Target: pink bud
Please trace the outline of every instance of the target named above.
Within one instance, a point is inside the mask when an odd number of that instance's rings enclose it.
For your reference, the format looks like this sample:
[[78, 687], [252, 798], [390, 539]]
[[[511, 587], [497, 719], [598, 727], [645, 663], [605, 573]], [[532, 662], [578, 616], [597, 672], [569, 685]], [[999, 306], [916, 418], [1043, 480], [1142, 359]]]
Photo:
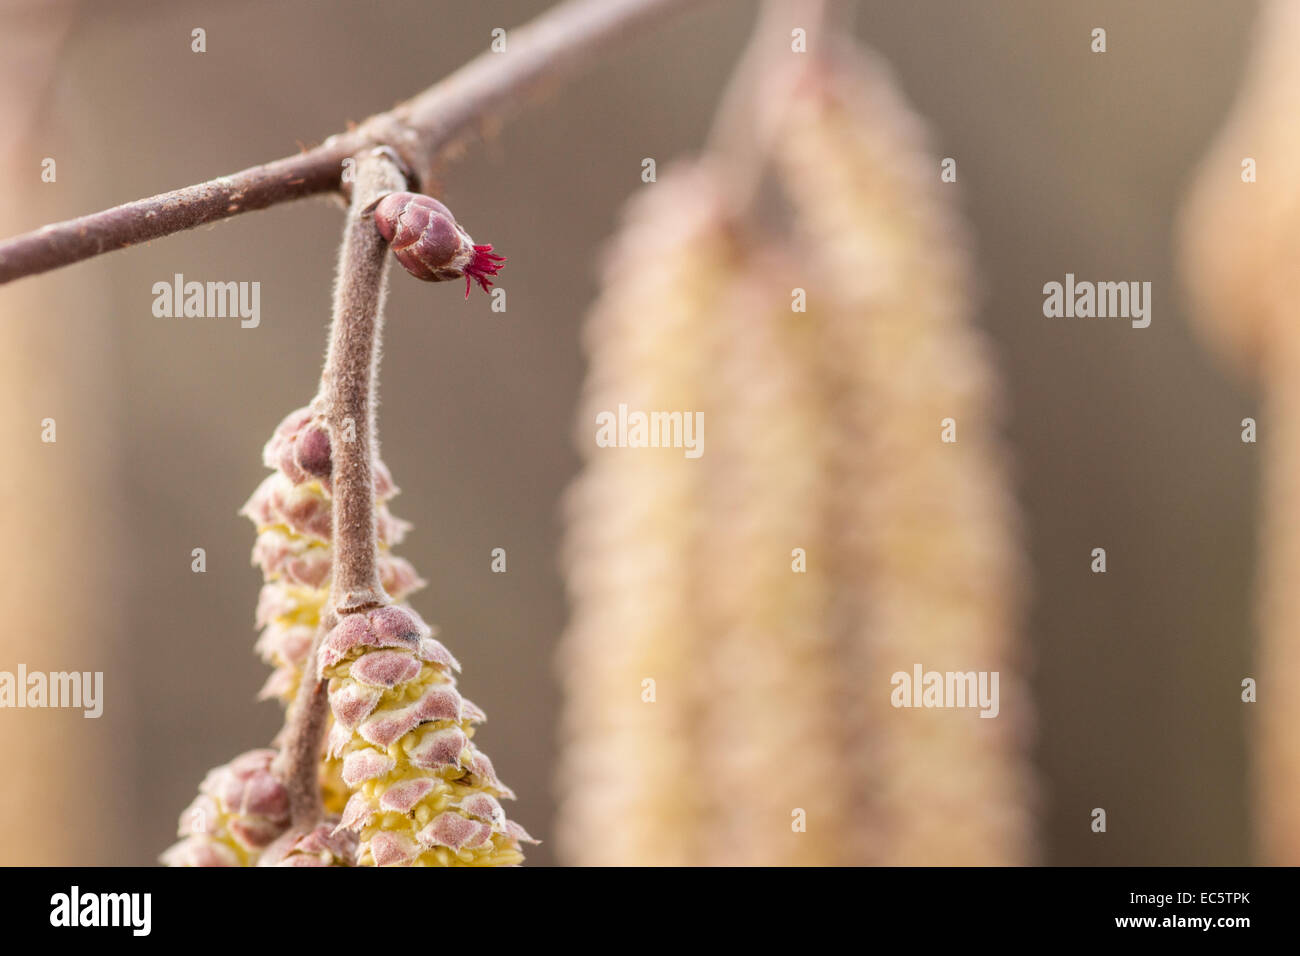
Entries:
[[487, 293], [492, 284], [488, 277], [497, 275], [506, 258], [493, 253], [491, 244], [475, 244], [444, 204], [429, 196], [400, 191], [384, 197], [375, 208], [375, 223], [383, 238], [390, 243], [397, 259], [409, 273], [424, 281], [444, 281], [464, 277], [466, 281], [466, 299], [469, 295], [472, 279]]

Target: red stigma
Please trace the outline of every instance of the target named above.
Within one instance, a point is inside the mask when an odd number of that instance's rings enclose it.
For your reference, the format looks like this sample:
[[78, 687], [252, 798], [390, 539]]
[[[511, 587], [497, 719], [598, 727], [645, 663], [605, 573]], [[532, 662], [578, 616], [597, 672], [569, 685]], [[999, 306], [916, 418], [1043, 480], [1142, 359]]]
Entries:
[[484, 292], [489, 292], [492, 284], [488, 277], [498, 275], [502, 265], [507, 258], [493, 253], [491, 244], [473, 245], [474, 253], [469, 264], [465, 267], [466, 289], [465, 298], [468, 299], [471, 288], [471, 280], [477, 281]]

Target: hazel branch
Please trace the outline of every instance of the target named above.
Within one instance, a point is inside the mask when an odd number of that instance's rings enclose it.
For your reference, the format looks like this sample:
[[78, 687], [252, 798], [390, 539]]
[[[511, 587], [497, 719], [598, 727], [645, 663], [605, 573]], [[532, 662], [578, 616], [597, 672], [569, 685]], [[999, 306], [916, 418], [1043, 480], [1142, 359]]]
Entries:
[[65, 266], [105, 253], [299, 198], [340, 190], [343, 161], [373, 146], [393, 147], [416, 181], [427, 180], [454, 149], [495, 119], [504, 117], [528, 95], [572, 78], [616, 41], [625, 38], [642, 25], [686, 7], [692, 0], [568, 0], [509, 33], [506, 53], [485, 52], [437, 84], [390, 111], [379, 114], [301, 154], [71, 220], [46, 226], [0, 243], [0, 284]]
[[329, 602], [307, 658], [283, 745], [283, 776], [289, 791], [292, 822], [296, 826], [313, 826], [323, 815], [319, 784], [320, 753], [327, 722], [328, 702], [325, 682], [315, 679], [317, 651], [323, 638], [343, 615], [368, 610], [391, 602], [380, 583], [373, 465], [376, 455], [374, 412], [383, 305], [386, 291], [388, 245], [375, 224], [373, 209], [384, 196], [406, 189], [407, 181], [394, 152], [381, 146], [357, 157], [356, 174], [338, 262], [329, 346], [319, 392], [312, 406], [322, 414], [331, 440], [334, 554]]

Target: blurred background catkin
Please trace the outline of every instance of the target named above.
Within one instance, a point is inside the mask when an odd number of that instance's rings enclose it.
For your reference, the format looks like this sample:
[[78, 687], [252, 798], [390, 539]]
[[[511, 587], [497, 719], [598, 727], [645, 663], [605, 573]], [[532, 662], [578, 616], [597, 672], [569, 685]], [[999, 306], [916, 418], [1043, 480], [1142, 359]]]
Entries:
[[1183, 272], [1196, 306], [1194, 316], [1208, 343], [1239, 371], [1246, 370], [1264, 393], [1257, 421], [1240, 425], [1258, 432], [1264, 471], [1260, 512], [1261, 563], [1256, 614], [1260, 637], [1255, 659], [1262, 707], [1251, 722], [1256, 852], [1261, 859], [1276, 866], [1300, 864], [1300, 816], [1295, 795], [1300, 791], [1300, 701], [1289, 681], [1300, 673], [1300, 643], [1295, 626], [1300, 617], [1300, 482], [1300, 338], [1291, 303], [1300, 250], [1300, 139], [1294, 119], [1300, 100], [1300, 65], [1294, 53], [1300, 40], [1300, 3], [1272, 0], [1264, 7], [1256, 29], [1252, 61], [1229, 119], [1204, 160], [1184, 210], [1180, 234]]
[[[561, 851], [576, 863], [846, 864], [987, 864], [1028, 862], [1032, 840], [1025, 741], [1028, 702], [1015, 651], [1020, 571], [984, 344], [969, 326], [970, 286], [963, 237], [913, 118], [883, 67], [842, 43], [792, 64], [771, 17], [756, 40], [756, 125], [773, 145], [774, 189], [728, 202], [739, 154], [711, 156], [701, 169], [672, 169], [631, 208], [588, 328], [591, 370], [576, 437], [588, 463], [568, 504], [574, 625], [562, 658], [571, 738], [562, 767]], [[890, 703], [891, 674], [924, 670], [1000, 672], [1002, 710], [994, 720], [972, 710], [897, 710]], [[703, 453], [694, 461], [679, 449], [603, 449], [592, 440], [598, 414], [622, 406], [635, 411], [700, 409], [705, 423]], [[760, 223], [739, 222], [761, 211], [735, 209], [746, 200], [767, 207]], [[955, 422], [957, 442], [940, 441], [944, 419]], [[792, 207], [785, 223], [771, 208], [781, 199]]]
[[[1170, 235], [1190, 177], [1235, 100], [1256, 8], [1203, 0], [1046, 6], [1032, 1], [860, 3], [852, 31], [885, 61], [800, 101], [773, 162], [793, 228], [764, 239], [720, 227], [701, 147], [756, 10], [743, 0], [720, 0], [646, 35], [470, 152], [446, 174], [443, 197], [474, 236], [506, 253], [507, 312], [396, 276], [389, 300], [379, 433], [414, 529], [403, 551], [430, 581], [422, 606], [465, 666], [464, 692], [491, 715], [492, 760], [521, 797], [512, 815], [543, 841], [528, 862], [1046, 862], [1062, 864], [1229, 864], [1251, 862], [1250, 706], [1240, 703], [1240, 679], [1258, 675], [1252, 619], [1260, 451], [1239, 438], [1242, 417], [1273, 417], [1200, 346], [1183, 314]], [[106, 701], [99, 721], [64, 712], [0, 711], [0, 863], [153, 863], [204, 771], [275, 736], [279, 708], [253, 704], [266, 672], [252, 650], [258, 576], [240, 506], [263, 473], [259, 450], [278, 420], [311, 397], [322, 357], [340, 212], [322, 200], [250, 215], [0, 288], [5, 331], [3, 569], [8, 625], [0, 639], [0, 670], [103, 670]], [[4, 186], [0, 222], [8, 234], [282, 156], [425, 87], [540, 8], [518, 0], [457, 6], [453, 17], [426, 3], [67, 3], [0, 0]], [[618, 398], [706, 412], [705, 455], [611, 449], [584, 465], [573, 422]], [[935, 669], [1002, 669], [1002, 716], [890, 709], [888, 674], [916, 662]], [[1042, 285], [1070, 272], [1082, 279], [1152, 282], [1153, 325], [1043, 318]], [[188, 280], [260, 281], [262, 323], [153, 317], [151, 287], [179, 273]], [[1274, 717], [1273, 748], [1294, 753], [1295, 725]], [[560, 565], [566, 515], [577, 522], [563, 550], [574, 572], [570, 609]], [[1276, 494], [1262, 526], [1283, 535], [1286, 501]], [[957, 445], [938, 444], [940, 417], [957, 420]], [[956, 158], [958, 183], [938, 183], [940, 157]], [[585, 751], [560, 748], [577, 729], [594, 735]], [[793, 287], [808, 290], [808, 313], [788, 311]], [[791, 574], [792, 547], [807, 549], [808, 573]], [[1108, 53], [1090, 52], [1092, 28], [1107, 29]], [[1107, 809], [1108, 833], [1090, 831], [1092, 808]], [[792, 808], [807, 810], [808, 832], [790, 833]], [[1107, 574], [1089, 572], [1095, 547], [1107, 548]], [[57, 159], [57, 183], [40, 182], [42, 158]], [[39, 442], [45, 417], [57, 419], [57, 444]], [[193, 28], [207, 30], [207, 53], [190, 52]], [[656, 704], [641, 704], [643, 678], [656, 678]], [[506, 548], [508, 572], [492, 573], [492, 549]], [[657, 159], [658, 182], [640, 181], [645, 157]], [[207, 572], [190, 571], [194, 547], [206, 549]], [[890, 120], [864, 131], [861, 113]]]

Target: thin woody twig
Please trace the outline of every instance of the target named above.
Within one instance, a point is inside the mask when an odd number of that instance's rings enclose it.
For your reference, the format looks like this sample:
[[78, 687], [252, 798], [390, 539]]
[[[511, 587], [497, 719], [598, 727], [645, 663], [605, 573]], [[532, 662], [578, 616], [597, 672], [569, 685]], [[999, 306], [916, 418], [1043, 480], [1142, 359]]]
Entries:
[[327, 682], [314, 679], [318, 646], [328, 630], [327, 621], [322, 620], [305, 661], [302, 675], [294, 700], [288, 712], [281, 751], [277, 758], [277, 770], [285, 783], [289, 798], [291, 825], [307, 829], [319, 822], [324, 813], [319, 777], [320, 753], [328, 722]]
[[71, 220], [46, 226], [0, 243], [0, 284], [247, 212], [340, 188], [343, 161], [369, 147], [385, 145], [394, 148], [418, 181], [431, 179], [435, 169], [457, 145], [475, 134], [489, 118], [503, 117], [527, 95], [572, 78], [616, 40], [633, 33], [639, 26], [688, 5], [692, 0], [568, 0], [525, 26], [508, 32], [505, 52], [485, 52], [442, 81], [390, 111], [373, 116], [359, 126], [301, 154]]
[[289, 793], [293, 825], [308, 827], [319, 821], [323, 812], [319, 782], [320, 753], [327, 722], [326, 682], [315, 679], [317, 647], [341, 616], [390, 603], [379, 579], [373, 465], [376, 455], [374, 408], [383, 306], [387, 275], [388, 246], [374, 223], [373, 208], [383, 196], [408, 186], [396, 156], [388, 148], [376, 148], [358, 157], [355, 181], [338, 262], [330, 342], [319, 393], [312, 405], [323, 414], [331, 441], [334, 555], [330, 599], [308, 655], [283, 742], [283, 774]]

